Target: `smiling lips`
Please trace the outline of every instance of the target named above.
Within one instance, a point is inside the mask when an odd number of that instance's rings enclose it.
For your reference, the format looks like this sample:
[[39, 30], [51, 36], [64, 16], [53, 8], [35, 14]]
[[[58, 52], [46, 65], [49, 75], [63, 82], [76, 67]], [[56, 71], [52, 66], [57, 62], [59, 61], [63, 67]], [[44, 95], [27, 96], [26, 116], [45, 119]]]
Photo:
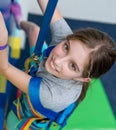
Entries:
[[55, 64], [54, 66], [53, 60], [51, 60], [50, 65], [52, 69], [56, 71]]
[[50, 65], [53, 70], [57, 72], [60, 72], [60, 67], [56, 65], [54, 61], [55, 59], [55, 54], [51, 59]]

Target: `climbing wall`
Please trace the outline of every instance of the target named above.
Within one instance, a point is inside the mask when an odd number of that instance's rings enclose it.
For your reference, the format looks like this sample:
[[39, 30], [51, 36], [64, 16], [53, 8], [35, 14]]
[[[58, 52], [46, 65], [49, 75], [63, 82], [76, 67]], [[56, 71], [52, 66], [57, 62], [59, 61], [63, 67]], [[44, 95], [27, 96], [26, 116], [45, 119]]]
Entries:
[[[89, 90], [85, 99], [77, 108], [71, 116], [68, 122], [68, 125], [63, 129], [66, 130], [91, 130], [106, 129], [110, 130], [112, 129], [116, 129], [116, 86], [115, 88], [116, 80], [116, 75], [115, 77], [116, 71], [116, 64], [114, 64], [114, 65], [110, 71], [104, 75], [99, 79], [93, 79], [89, 87]], [[6, 109], [7, 103], [9, 104], [13, 98], [11, 97], [15, 95], [15, 91], [11, 84], [2, 76], [0, 75], [0, 126], [0, 130], [2, 130]], [[29, 52], [27, 51], [28, 45], [28, 43], [25, 49], [26, 50], [21, 51], [21, 59], [20, 56], [20, 38], [18, 38], [15, 34], [14, 36], [10, 35], [9, 41], [10, 45], [9, 52], [9, 59], [12, 64], [14, 64], [20, 68], [22, 68], [25, 58], [26, 54], [28, 58], [28, 56]], [[116, 29], [116, 25], [114, 24], [108, 24], [88, 21], [84, 21], [66, 18], [67, 22], [68, 22], [72, 29], [78, 28], [94, 27], [96, 28], [104, 31], [111, 35], [116, 42], [116, 37], [115, 33]], [[42, 17], [38, 15], [29, 14], [29, 20], [34, 22], [38, 24], [40, 24]], [[13, 33], [10, 29], [10, 25], [11, 15], [7, 14], [5, 14], [5, 18], [7, 18], [6, 24], [9, 32], [9, 34]], [[48, 33], [48, 43], [47, 41], [48, 44], [50, 40], [50, 36]], [[6, 5], [2, 1], [2, 5], [0, 2], [0, 6]], [[8, 3], [7, 8], [8, 10], [9, 5]], [[1, 8], [1, 11], [3, 11], [3, 8]], [[12, 95], [9, 94], [12, 92]]]

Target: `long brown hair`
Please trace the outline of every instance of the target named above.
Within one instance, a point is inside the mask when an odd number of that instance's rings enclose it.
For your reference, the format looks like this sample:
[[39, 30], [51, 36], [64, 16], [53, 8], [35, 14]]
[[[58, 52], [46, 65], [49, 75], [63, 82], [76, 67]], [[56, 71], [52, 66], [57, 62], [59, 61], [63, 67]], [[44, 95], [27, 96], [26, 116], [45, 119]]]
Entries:
[[[87, 29], [82, 29], [77, 31], [72, 34], [67, 36], [67, 40], [79, 40], [87, 47], [93, 50], [90, 54], [90, 59], [89, 63], [86, 67], [83, 73], [83, 77], [87, 77], [89, 76], [91, 78], [98, 78], [105, 73], [111, 68], [114, 63], [116, 59], [116, 53], [114, 41], [112, 39], [108, 34], [99, 30], [92, 28], [85, 28]], [[83, 100], [85, 96], [89, 85], [87, 84], [89, 83], [83, 83], [83, 87], [82, 92], [80, 96], [79, 100]]]

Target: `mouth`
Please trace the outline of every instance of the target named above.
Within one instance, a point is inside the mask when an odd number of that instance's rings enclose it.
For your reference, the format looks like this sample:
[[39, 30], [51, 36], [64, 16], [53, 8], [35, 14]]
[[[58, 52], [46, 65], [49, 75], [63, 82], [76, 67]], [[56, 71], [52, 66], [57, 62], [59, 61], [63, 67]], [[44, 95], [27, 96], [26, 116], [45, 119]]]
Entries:
[[53, 70], [56, 71], [55, 64], [54, 66], [53, 60], [51, 60], [50, 65]]
[[55, 57], [54, 55], [51, 59], [50, 65], [53, 71], [58, 72], [57, 68], [54, 62]]

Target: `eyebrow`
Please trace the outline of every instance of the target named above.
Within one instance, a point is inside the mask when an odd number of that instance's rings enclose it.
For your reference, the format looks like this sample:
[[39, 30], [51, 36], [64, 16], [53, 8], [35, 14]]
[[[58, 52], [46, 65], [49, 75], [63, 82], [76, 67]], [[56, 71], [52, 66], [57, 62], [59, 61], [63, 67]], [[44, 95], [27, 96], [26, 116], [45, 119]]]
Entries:
[[[70, 52], [71, 45], [69, 40], [67, 40], [68, 46], [69, 46], [69, 50]], [[80, 73], [80, 70], [78, 65], [75, 61], [74, 63], [75, 63], [78, 70]]]

